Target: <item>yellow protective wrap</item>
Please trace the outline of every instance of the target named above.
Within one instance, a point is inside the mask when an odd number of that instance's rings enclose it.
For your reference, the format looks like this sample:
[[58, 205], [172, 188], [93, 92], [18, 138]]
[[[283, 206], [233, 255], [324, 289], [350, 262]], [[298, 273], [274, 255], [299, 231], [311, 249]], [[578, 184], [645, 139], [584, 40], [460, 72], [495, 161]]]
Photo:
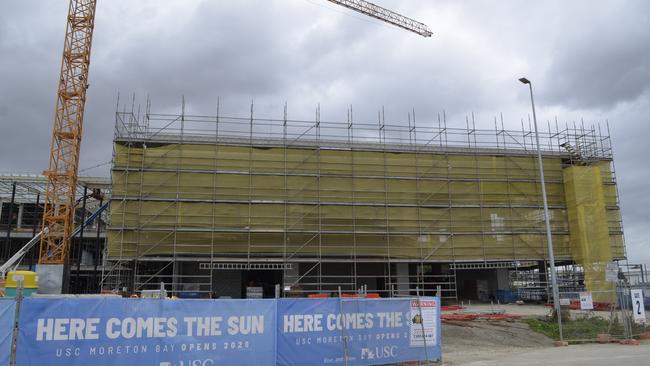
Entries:
[[609, 235], [608, 220], [605, 203], [606, 198], [602, 182], [601, 169], [597, 166], [572, 166], [564, 170], [564, 178], [567, 212], [569, 222], [571, 245], [575, 262], [579, 264], [584, 268], [585, 284], [586, 288], [592, 292], [593, 300], [597, 302], [611, 302], [614, 298], [615, 283], [605, 281], [605, 269], [607, 264], [613, 260], [613, 253]]
[[[117, 143], [112, 178], [111, 216], [108, 237], [108, 250], [110, 258], [131, 258], [136, 256], [234, 254], [313, 255], [369, 256], [432, 260], [483, 260], [544, 259], [546, 255], [544, 224], [540, 209], [541, 195], [535, 156], [459, 154], [368, 151], [331, 149], [233, 146], [220, 144], [174, 143], [147, 147], [129, 146]], [[544, 157], [556, 257], [567, 260], [572, 258], [568, 232], [561, 157]], [[616, 220], [616, 211], [610, 218]]]

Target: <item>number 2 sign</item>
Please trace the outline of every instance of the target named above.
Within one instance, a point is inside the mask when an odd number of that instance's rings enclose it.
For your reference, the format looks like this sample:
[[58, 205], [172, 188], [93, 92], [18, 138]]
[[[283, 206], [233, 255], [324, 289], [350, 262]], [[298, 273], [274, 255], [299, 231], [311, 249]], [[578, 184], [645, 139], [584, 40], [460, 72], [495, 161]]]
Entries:
[[645, 311], [644, 304], [643, 289], [631, 289], [631, 294], [633, 309], [633, 314], [635, 323], [645, 323], [646, 321]]

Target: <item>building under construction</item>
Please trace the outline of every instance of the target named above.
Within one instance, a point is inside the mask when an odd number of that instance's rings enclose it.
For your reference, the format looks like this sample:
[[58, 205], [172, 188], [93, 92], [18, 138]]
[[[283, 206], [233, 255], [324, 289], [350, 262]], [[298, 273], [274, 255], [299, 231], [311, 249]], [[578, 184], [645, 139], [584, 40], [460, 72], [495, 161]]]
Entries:
[[[100, 291], [102, 260], [105, 247], [106, 212], [97, 211], [103, 204], [102, 200], [110, 198], [110, 180], [104, 177], [95, 177], [81, 176], [78, 180], [75, 194], [77, 203], [75, 211], [76, 230], [71, 240], [71, 247], [66, 268], [65, 291], [73, 293], [95, 293]], [[0, 263], [6, 264], [10, 258], [27, 245], [27, 249], [23, 256], [11, 264], [10, 269], [35, 270], [39, 257], [39, 243], [30, 247], [28, 243], [42, 231], [43, 208], [47, 179], [43, 175], [29, 174], [5, 173], [0, 175]], [[86, 225], [81, 224], [90, 219]], [[98, 216], [91, 220], [94, 215]]]
[[[505, 130], [502, 121], [495, 120], [493, 129], [477, 129], [472, 117], [464, 121], [465, 128], [449, 128], [444, 114], [434, 121], [416, 122], [413, 113], [400, 122], [386, 122], [381, 112], [375, 123], [355, 122], [351, 110], [342, 122], [321, 121], [319, 110], [312, 121], [286, 119], [279, 118], [208, 116], [118, 112], [116, 122], [105, 286], [136, 291], [158, 288], [162, 281], [179, 296], [205, 296], [245, 297], [247, 287], [263, 288], [263, 296], [272, 296], [277, 284], [287, 296], [365, 289], [386, 296], [433, 292], [439, 285], [444, 299], [490, 299], [500, 290], [520, 291], [524, 294], [546, 293], [547, 246], [534, 132], [527, 121], [520, 130]], [[546, 125], [540, 135], [553, 241], [561, 286], [591, 288], [603, 281], [605, 263], [626, 258], [609, 132], [583, 124], [559, 127], [556, 122]]]

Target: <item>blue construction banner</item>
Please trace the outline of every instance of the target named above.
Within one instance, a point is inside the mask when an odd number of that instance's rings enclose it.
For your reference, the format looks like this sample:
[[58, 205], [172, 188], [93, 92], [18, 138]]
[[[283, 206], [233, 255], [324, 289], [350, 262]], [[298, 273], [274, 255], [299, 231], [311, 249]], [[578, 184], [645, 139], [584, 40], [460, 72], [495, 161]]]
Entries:
[[275, 365], [276, 300], [177, 300], [92, 298], [62, 299], [26, 298], [21, 307], [19, 336], [17, 346], [17, 366], [36, 366], [91, 365], [98, 366], [119, 365], [154, 366]]
[[15, 299], [5, 298], [0, 298], [0, 365], [9, 365], [11, 350], [12, 336], [15, 318], [15, 306], [16, 304]]
[[409, 298], [399, 299], [284, 299], [278, 301], [278, 312], [277, 365], [372, 365], [413, 361], [439, 360], [441, 355], [440, 312], [438, 297], [423, 297], [418, 300]]

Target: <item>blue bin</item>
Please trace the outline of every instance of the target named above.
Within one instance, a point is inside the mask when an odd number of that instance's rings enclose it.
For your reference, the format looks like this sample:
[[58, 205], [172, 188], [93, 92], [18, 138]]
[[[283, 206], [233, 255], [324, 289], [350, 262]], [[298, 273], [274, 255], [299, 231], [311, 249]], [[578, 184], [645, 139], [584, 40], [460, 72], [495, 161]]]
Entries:
[[179, 292], [177, 296], [179, 297], [177, 298], [190, 299], [197, 299], [201, 298], [201, 293], [199, 292]]
[[519, 300], [519, 296], [515, 293], [509, 290], [497, 290], [496, 293], [496, 298], [499, 302], [506, 303], [511, 303], [515, 302]]

